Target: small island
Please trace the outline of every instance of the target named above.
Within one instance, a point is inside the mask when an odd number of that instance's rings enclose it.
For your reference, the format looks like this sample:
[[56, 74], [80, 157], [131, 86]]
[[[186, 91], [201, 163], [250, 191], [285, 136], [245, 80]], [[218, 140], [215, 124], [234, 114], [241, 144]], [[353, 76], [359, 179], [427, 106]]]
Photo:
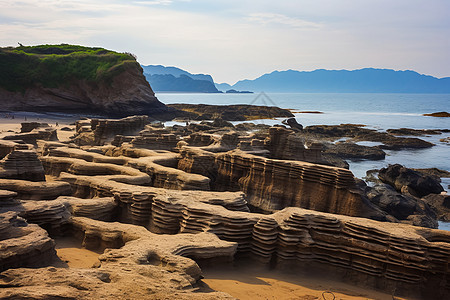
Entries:
[[434, 112], [436, 113], [424, 114], [422, 115], [424, 116], [439, 117], [450, 117], [450, 113], [446, 112]]
[[240, 94], [251, 94], [254, 92], [250, 91], [240, 91], [233, 89], [229, 89], [231, 90], [227, 90], [226, 93], [231, 94], [229, 93]]

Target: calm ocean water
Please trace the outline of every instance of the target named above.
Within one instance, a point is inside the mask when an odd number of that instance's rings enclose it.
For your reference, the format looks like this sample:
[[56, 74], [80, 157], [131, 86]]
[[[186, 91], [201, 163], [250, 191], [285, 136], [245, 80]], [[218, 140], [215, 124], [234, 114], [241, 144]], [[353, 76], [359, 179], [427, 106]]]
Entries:
[[[450, 118], [425, 117], [421, 114], [444, 111], [450, 112], [450, 94], [373, 94], [353, 93], [349, 94], [317, 93], [287, 93], [249, 94], [181, 94], [161, 93], [156, 96], [165, 104], [180, 103], [228, 105], [235, 104], [247, 104], [275, 106], [302, 111], [320, 111], [324, 114], [299, 113], [295, 114], [297, 121], [305, 126], [314, 125], [334, 125], [346, 123], [361, 124], [381, 131], [391, 128], [436, 129], [450, 129]], [[386, 151], [387, 155], [385, 160], [377, 161], [349, 161], [350, 169], [357, 177], [361, 178], [365, 176], [367, 170], [383, 168], [389, 164], [399, 163], [409, 168], [437, 168], [450, 171], [450, 145], [439, 141], [441, 138], [450, 137], [450, 132], [439, 135], [419, 137], [435, 144], [433, 148], [416, 150]], [[277, 120], [259, 120], [254, 122], [269, 124], [280, 124], [282, 119]], [[449, 192], [450, 178], [446, 178], [441, 182], [444, 188]]]

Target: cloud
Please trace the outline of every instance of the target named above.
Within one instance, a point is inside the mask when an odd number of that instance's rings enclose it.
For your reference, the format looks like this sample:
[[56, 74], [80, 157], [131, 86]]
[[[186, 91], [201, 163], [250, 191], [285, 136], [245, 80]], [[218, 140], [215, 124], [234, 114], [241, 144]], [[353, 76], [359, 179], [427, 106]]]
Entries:
[[159, 64], [179, 66], [192, 72], [213, 74], [216, 80], [231, 83], [243, 78], [252, 78], [277, 69], [292, 69], [309, 70], [318, 68], [339, 69], [354, 69], [368, 66], [401, 69], [413, 69], [422, 73], [449, 77], [450, 63], [448, 55], [450, 51], [450, 2], [438, 0], [421, 1], [417, 0], [340, 0], [281, 0], [277, 2], [270, 0], [194, 0], [131, 0], [0, 0], [0, 42], [1, 46], [16, 45], [18, 40], [25, 45], [51, 43], [71, 43], [92, 46], [99, 46], [118, 51], [136, 53], [142, 64]]
[[290, 17], [282, 14], [270, 13], [251, 13], [247, 18], [249, 21], [258, 23], [264, 25], [279, 24], [288, 26], [297, 29], [317, 29], [321, 27], [321, 24], [304, 20], [299, 18]]

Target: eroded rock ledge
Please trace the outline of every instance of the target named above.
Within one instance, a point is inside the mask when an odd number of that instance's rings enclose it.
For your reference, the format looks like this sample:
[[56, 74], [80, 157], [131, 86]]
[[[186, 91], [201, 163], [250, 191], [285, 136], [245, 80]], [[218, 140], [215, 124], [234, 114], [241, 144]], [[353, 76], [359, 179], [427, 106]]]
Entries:
[[[21, 251], [1, 251], [0, 298], [10, 299], [23, 298], [33, 299], [60, 298], [90, 299], [119, 298], [160, 298], [169, 296], [179, 299], [199, 298], [210, 299], [228, 299], [229, 295], [199, 290], [198, 283], [202, 276], [198, 263], [205, 261], [228, 262], [241, 258], [281, 269], [315, 270], [320, 274], [332, 274], [337, 279], [402, 295], [420, 295], [425, 299], [441, 299], [449, 292], [450, 232], [411, 226], [400, 222], [415, 222], [407, 218], [420, 218], [417, 208], [404, 215], [377, 204], [376, 190], [365, 191], [349, 170], [323, 165], [320, 148], [306, 144], [286, 128], [274, 127], [263, 133], [252, 134], [222, 131], [192, 134], [188, 128], [157, 128], [147, 125], [141, 117], [114, 122], [87, 120], [78, 123], [77, 139], [84, 134], [83, 144], [37, 141], [39, 159], [47, 181], [35, 182], [21, 178], [21, 164], [10, 165], [6, 178], [0, 179], [0, 193], [0, 245], [3, 250], [12, 245]], [[50, 267], [50, 260], [55, 257], [54, 243], [49, 236], [72, 236], [78, 238], [83, 247], [101, 252], [99, 265], [93, 269], [69, 269]], [[5, 162], [17, 151], [35, 151], [16, 149], [16, 144], [5, 143], [2, 151]], [[40, 264], [48, 268], [26, 269]], [[39, 167], [33, 155], [33, 166]], [[288, 151], [282, 152], [281, 143]], [[400, 195], [392, 189], [392, 195]]]

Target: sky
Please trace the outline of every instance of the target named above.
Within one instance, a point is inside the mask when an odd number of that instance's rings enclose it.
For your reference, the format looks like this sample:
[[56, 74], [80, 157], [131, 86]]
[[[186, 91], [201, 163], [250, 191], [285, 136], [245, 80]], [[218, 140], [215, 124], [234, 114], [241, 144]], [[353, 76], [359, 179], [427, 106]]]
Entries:
[[102, 47], [116, 51], [134, 53], [142, 65], [157, 64], [179, 67], [193, 73], [211, 74], [217, 83], [226, 82], [232, 84], [241, 79], [253, 79], [275, 70], [356, 69], [368, 67], [410, 70], [437, 77], [450, 77], [450, 0], [444, 0], [228, 0], [66, 0], [0, 0], [0, 46], [34, 45], [63, 43]]

